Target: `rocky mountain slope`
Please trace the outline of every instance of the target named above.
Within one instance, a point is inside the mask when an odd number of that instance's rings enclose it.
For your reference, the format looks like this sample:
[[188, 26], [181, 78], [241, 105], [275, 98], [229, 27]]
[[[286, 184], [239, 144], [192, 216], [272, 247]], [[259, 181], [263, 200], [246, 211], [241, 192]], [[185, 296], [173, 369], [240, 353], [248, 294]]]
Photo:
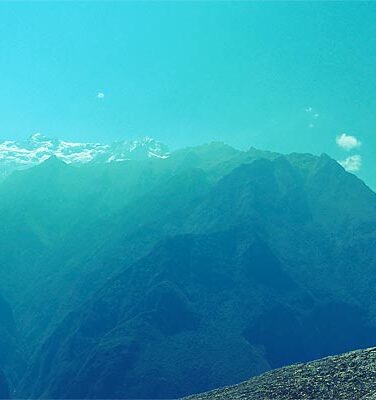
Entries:
[[10, 364], [6, 370], [14, 368], [21, 379], [11, 386], [18, 398], [175, 398], [235, 383], [273, 368], [374, 345], [376, 334], [375, 311], [376, 258], [373, 250], [376, 237], [376, 195], [365, 184], [326, 155], [293, 154], [285, 156], [253, 149], [241, 152], [219, 142], [174, 152], [167, 158], [149, 157], [124, 163], [66, 163], [54, 157], [30, 169], [14, 172], [0, 184], [0, 290], [12, 305], [21, 341], [25, 368]]
[[271, 371], [234, 386], [220, 389], [210, 392], [192, 396], [185, 398], [191, 400], [218, 400], [222, 399], [231, 400], [249, 399], [256, 400], [291, 400], [302, 399], [341, 400], [355, 399], [362, 400], [376, 400], [376, 348], [370, 348], [365, 350], [360, 350], [337, 356], [329, 357], [304, 364], [298, 364]]

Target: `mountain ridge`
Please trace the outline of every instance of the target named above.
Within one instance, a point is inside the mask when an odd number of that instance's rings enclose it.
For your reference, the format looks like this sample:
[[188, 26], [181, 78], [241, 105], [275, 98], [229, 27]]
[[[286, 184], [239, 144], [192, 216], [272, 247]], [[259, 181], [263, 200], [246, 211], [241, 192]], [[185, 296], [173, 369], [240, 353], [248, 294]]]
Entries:
[[106, 163], [152, 158], [168, 158], [170, 153], [166, 145], [148, 136], [138, 139], [132, 140], [116, 141], [110, 144], [95, 143], [71, 142], [45, 136], [39, 133], [34, 133], [28, 139], [21, 141], [15, 141], [7, 140], [0, 142], [0, 175], [5, 176], [14, 170], [27, 168], [41, 163], [52, 156], [56, 157], [69, 164], [83, 164], [91, 162], [108, 162]]

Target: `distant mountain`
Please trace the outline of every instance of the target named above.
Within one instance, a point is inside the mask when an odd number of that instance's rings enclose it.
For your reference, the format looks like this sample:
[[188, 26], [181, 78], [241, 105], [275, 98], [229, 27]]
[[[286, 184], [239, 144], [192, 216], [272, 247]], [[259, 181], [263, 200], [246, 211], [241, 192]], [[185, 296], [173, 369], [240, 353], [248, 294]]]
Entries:
[[365, 400], [376, 400], [376, 388], [375, 384], [376, 374], [376, 348], [354, 351], [343, 355], [330, 357], [304, 364], [298, 364], [276, 370], [271, 371], [234, 386], [222, 388], [211, 392], [190, 396], [185, 400], [239, 400], [243, 399], [262, 400], [285, 400], [308, 399], [333, 400], [346, 400], [350, 399]]
[[50, 138], [38, 133], [30, 136], [27, 140], [18, 142], [9, 140], [0, 142], [0, 176], [4, 176], [16, 169], [21, 169], [36, 165], [44, 161], [51, 156], [55, 156], [67, 163], [109, 162], [115, 162], [144, 159], [155, 157], [160, 158], [166, 158], [170, 155], [167, 147], [161, 143], [149, 137], [145, 137], [139, 140], [119, 141], [110, 144], [69, 142], [54, 138]]
[[374, 345], [376, 334], [375, 310], [376, 260], [373, 249], [376, 238], [376, 195], [364, 183], [326, 155], [295, 154], [285, 155], [257, 150], [239, 151], [220, 142], [175, 151], [167, 158], [150, 157], [124, 162], [91, 162], [71, 165], [54, 156], [32, 168], [14, 172], [0, 184], [0, 290], [12, 305], [26, 368], [10, 359], [5, 372], [13, 370], [22, 379], [10, 381], [11, 388], [19, 398], [174, 398], [233, 384], [273, 368]]

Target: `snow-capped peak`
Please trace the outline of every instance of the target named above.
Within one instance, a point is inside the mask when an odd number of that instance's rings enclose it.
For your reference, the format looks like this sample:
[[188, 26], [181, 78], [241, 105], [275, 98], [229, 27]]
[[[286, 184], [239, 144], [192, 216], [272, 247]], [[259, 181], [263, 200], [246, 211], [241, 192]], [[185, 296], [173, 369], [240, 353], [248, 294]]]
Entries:
[[35, 133], [31, 135], [28, 140], [31, 142], [45, 142], [50, 140], [49, 138], [40, 133]]
[[138, 140], [122, 141], [118, 141], [111, 144], [92, 143], [70, 142], [54, 138], [50, 138], [40, 133], [34, 133], [27, 139], [23, 141], [13, 141], [7, 140], [0, 142], [0, 175], [4, 176], [16, 169], [23, 169], [40, 163], [52, 156], [55, 156], [66, 163], [111, 162], [117, 162], [129, 160], [140, 160], [150, 158], [159, 158], [164, 159], [169, 157], [169, 152], [167, 147], [163, 144], [148, 136]]

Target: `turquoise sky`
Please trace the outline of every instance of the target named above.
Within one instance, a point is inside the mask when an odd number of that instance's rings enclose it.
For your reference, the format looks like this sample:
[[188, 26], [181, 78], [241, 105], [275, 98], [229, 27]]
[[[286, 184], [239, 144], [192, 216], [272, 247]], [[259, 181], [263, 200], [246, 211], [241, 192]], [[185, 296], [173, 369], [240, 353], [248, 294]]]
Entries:
[[[359, 175], [376, 188], [376, 18], [376, 3], [325, 2], [257, 3], [193, 2], [85, 3], [0, 3], [0, 139], [21, 139], [35, 132], [71, 140], [94, 141], [109, 141], [148, 135], [160, 139], [173, 149], [219, 139], [240, 148], [256, 147], [284, 152], [325, 152], [338, 159], [360, 154], [363, 160]], [[361, 147], [347, 151], [336, 146], [336, 136], [343, 133], [354, 136], [363, 143]]]

